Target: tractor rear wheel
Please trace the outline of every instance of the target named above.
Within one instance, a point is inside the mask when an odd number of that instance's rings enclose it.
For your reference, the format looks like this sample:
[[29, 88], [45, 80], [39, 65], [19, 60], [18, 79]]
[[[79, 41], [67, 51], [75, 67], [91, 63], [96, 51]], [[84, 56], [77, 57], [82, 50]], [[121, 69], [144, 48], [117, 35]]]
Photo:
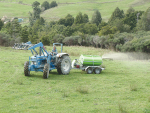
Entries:
[[100, 74], [101, 72], [101, 68], [98, 67], [94, 69], [94, 73], [96, 74]]
[[88, 75], [89, 74], [92, 74], [93, 73], [93, 69], [90, 67], [88, 67], [86, 71]]
[[25, 61], [24, 68], [24, 74], [25, 76], [29, 76], [30, 75], [29, 66], [29, 61], [27, 61], [26, 63]]
[[43, 78], [46, 79], [48, 78], [49, 73], [48, 64], [45, 64], [43, 71]]
[[57, 65], [57, 72], [60, 74], [65, 74], [63, 75], [69, 74], [69, 73], [71, 69], [71, 61], [69, 57], [67, 56], [63, 56], [63, 57], [59, 62]]

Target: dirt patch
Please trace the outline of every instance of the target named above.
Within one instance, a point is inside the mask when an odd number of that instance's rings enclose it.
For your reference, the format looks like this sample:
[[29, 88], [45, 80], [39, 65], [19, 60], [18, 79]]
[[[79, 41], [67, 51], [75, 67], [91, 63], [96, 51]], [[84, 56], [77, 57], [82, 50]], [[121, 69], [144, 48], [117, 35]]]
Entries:
[[131, 52], [127, 53], [107, 53], [102, 56], [103, 59], [107, 59], [118, 60], [150, 60], [150, 54], [146, 53], [134, 52]]

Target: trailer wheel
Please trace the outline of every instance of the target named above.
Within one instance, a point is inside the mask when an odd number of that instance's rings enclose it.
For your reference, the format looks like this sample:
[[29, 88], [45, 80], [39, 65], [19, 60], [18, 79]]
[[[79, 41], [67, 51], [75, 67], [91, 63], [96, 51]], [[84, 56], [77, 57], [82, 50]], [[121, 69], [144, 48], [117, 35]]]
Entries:
[[27, 61], [26, 63], [25, 61], [24, 68], [24, 74], [25, 76], [29, 76], [30, 74], [30, 72], [28, 68], [29, 66], [29, 61]]
[[94, 73], [96, 74], [100, 74], [101, 72], [101, 68], [98, 68], [98, 67], [94, 69]]
[[93, 73], [93, 69], [90, 67], [88, 67], [86, 71], [88, 75], [89, 74], [92, 74]]
[[48, 78], [49, 73], [48, 69], [49, 71], [48, 66], [48, 64], [45, 64], [43, 71], [43, 78], [46, 79]]

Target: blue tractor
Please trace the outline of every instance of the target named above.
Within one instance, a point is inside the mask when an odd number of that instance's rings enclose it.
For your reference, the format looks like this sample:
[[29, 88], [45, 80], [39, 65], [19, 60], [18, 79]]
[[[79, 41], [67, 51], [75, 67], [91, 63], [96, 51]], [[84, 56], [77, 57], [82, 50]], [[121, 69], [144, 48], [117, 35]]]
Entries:
[[[25, 62], [24, 67], [24, 72], [25, 76], [29, 76], [30, 75], [30, 71], [34, 71], [39, 72], [37, 71], [43, 72], [43, 78], [46, 79], [48, 78], [49, 74], [50, 71], [54, 69], [57, 69], [57, 72], [60, 74], [65, 74], [63, 75], [69, 74], [69, 73], [71, 69], [71, 61], [68, 54], [66, 53], [62, 53], [63, 44], [59, 43], [53, 43], [53, 46], [57, 45], [61, 45], [61, 53], [58, 53], [54, 55], [53, 52], [47, 52], [42, 43], [41, 41], [40, 43], [36, 44], [28, 49], [29, 51], [30, 49], [33, 55], [32, 57], [29, 57], [29, 61]], [[39, 48], [38, 52], [37, 49], [37, 48]]]

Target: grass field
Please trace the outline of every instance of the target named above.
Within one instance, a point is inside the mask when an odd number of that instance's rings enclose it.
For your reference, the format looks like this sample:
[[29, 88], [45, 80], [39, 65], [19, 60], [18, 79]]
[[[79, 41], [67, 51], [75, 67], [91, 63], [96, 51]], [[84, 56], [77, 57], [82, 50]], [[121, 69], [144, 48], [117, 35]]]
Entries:
[[[110, 17], [115, 8], [118, 7], [123, 10], [126, 11], [131, 5], [136, 10], [140, 10], [145, 11], [150, 5], [150, 1], [148, 0], [106, 0], [108, 1], [104, 0], [71, 0], [73, 1], [67, 0], [56, 0], [57, 4], [58, 2], [58, 7], [52, 8], [43, 12], [41, 15], [43, 17], [48, 21], [55, 20], [59, 20], [57, 19], [63, 18], [68, 14], [72, 14], [75, 18], [76, 16], [79, 12], [82, 12], [82, 14], [86, 13], [89, 17], [90, 21], [91, 19], [93, 14], [96, 9], [98, 9], [100, 12], [104, 21], [107, 21]], [[35, 0], [22, 0], [22, 3], [24, 4], [18, 4], [19, 1], [15, 0], [4, 0], [0, 2], [0, 8], [1, 12], [0, 13], [0, 17], [5, 16], [9, 17], [7, 18], [14, 17], [28, 17], [28, 12], [31, 11], [32, 11], [32, 9], [31, 5]], [[42, 4], [45, 0], [37, 0], [38, 1]], [[47, 0], [47, 1], [51, 2], [53, 0]]]
[[[42, 72], [31, 72], [31, 77], [25, 77], [23, 71], [24, 66], [24, 62], [27, 61], [29, 56], [31, 56], [31, 52], [22, 50], [14, 50], [9, 47], [0, 47], [0, 110], [1, 113], [12, 112], [32, 112], [39, 113], [43, 112], [46, 113], [73, 113], [71, 112], [80, 113], [120, 113], [118, 112], [125, 113], [150, 113], [150, 61], [141, 61], [135, 60], [131, 61], [117, 60], [103, 60], [103, 65], [107, 68], [102, 73], [97, 75], [93, 74], [87, 74], [80, 70], [71, 70], [70, 75], [58, 75], [56, 70], [53, 70], [49, 75], [49, 79], [42, 79]], [[108, 50], [96, 49], [98, 48], [84, 47], [73, 46], [71, 47], [64, 47], [64, 52], [69, 53], [72, 60], [79, 57], [81, 53], [82, 54], [102, 55], [109, 52]], [[49, 52], [51, 47], [46, 47]]]

